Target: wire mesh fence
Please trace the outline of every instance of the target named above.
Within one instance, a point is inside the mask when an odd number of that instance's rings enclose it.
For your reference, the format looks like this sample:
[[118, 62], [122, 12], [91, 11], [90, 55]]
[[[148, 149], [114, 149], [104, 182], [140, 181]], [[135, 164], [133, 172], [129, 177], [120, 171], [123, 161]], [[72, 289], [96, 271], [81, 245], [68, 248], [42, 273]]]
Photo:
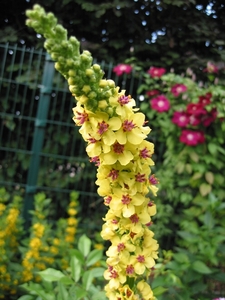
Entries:
[[[96, 193], [95, 178], [95, 166], [90, 163], [85, 152], [85, 144], [81, 138], [78, 131], [72, 120], [72, 109], [75, 105], [75, 101], [68, 89], [67, 81], [54, 69], [54, 64], [43, 50], [36, 50], [32, 48], [20, 47], [16, 45], [2, 44], [0, 48], [0, 58], [2, 63], [0, 69], [0, 91], [1, 105], [0, 114], [1, 118], [0, 133], [0, 185], [5, 187], [11, 192], [19, 189], [24, 194], [25, 216], [27, 217], [28, 210], [32, 208], [32, 198], [35, 192], [44, 191], [48, 197], [52, 198], [52, 214], [62, 215], [69, 200], [69, 194], [74, 190], [79, 192], [82, 213], [86, 216], [90, 216], [102, 209], [101, 200]], [[142, 79], [135, 73], [118, 77], [113, 73], [113, 64], [102, 61], [100, 64], [105, 72], [105, 78], [111, 78], [124, 89], [135, 98], [135, 92]]]

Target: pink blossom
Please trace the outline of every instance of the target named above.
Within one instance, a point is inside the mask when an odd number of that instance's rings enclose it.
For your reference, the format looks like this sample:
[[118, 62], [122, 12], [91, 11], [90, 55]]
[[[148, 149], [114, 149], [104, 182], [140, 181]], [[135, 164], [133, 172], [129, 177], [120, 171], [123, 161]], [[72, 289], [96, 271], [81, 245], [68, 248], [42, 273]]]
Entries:
[[170, 103], [168, 99], [163, 95], [160, 95], [150, 100], [150, 102], [152, 109], [157, 110], [155, 111], [161, 112], [168, 111], [170, 107]]
[[211, 100], [210, 100], [212, 96], [212, 94], [210, 93], [206, 93], [205, 95], [199, 96], [199, 100], [198, 104], [199, 103], [203, 106], [205, 106], [211, 103]]
[[211, 62], [209, 62], [208, 61], [207, 66], [203, 71], [205, 72], [212, 73], [218, 73], [218, 69], [219, 70], [217, 66]]
[[198, 144], [203, 143], [205, 142], [205, 138], [204, 133], [200, 131], [186, 130], [182, 130], [180, 137], [180, 142], [181, 142], [189, 146], [196, 146]]
[[200, 115], [196, 115], [192, 114], [194, 115], [189, 115], [189, 124], [193, 126], [196, 126], [200, 124], [201, 122], [201, 116]]
[[157, 95], [160, 93], [158, 90], [154, 89], [152, 90], [150, 90], [146, 92], [146, 95], [150, 97]]
[[127, 74], [131, 73], [133, 68], [131, 68], [133, 67], [127, 64], [119, 64], [113, 68], [113, 72], [115, 72], [117, 76], [119, 76], [125, 73]]
[[189, 115], [193, 115], [197, 116], [199, 115], [206, 114], [207, 112], [203, 107], [201, 103], [190, 103], [187, 105], [187, 109], [186, 110]]
[[224, 296], [223, 298], [219, 297], [221, 298], [215, 298], [212, 300], [225, 300]]
[[176, 84], [172, 86], [171, 89], [171, 93], [176, 97], [177, 97], [182, 93], [184, 93], [187, 89], [187, 87], [183, 84]]
[[189, 123], [189, 115], [185, 112], [183, 112], [175, 111], [172, 118], [172, 122], [175, 124], [180, 127], [186, 127]]
[[202, 124], [206, 127], [207, 127], [213, 122], [214, 122], [217, 117], [217, 109], [215, 108], [213, 108], [208, 114], [203, 116], [202, 119]]
[[153, 78], [157, 77], [160, 78], [166, 71], [166, 69], [164, 68], [150, 67], [150, 69], [146, 72]]

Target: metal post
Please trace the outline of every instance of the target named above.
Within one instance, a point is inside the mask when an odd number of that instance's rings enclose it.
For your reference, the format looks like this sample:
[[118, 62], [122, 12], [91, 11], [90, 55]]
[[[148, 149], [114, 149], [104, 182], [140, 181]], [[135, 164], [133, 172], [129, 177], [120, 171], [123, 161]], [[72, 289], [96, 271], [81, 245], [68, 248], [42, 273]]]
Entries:
[[25, 228], [28, 228], [30, 221], [30, 216], [29, 211], [34, 208], [34, 195], [37, 189], [37, 183], [39, 168], [40, 160], [40, 156], [43, 146], [45, 130], [47, 118], [48, 115], [51, 96], [53, 78], [55, 69], [54, 67], [54, 63], [48, 54], [46, 54], [45, 61], [44, 72], [43, 74], [39, 101], [37, 113], [35, 121], [35, 126], [32, 144], [30, 164], [29, 167], [27, 180], [23, 211], [23, 215], [25, 222]]

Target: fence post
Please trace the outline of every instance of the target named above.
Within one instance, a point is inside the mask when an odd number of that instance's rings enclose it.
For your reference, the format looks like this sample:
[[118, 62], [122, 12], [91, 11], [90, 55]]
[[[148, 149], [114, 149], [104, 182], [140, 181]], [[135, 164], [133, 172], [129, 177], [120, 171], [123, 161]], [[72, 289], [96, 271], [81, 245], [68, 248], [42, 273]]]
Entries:
[[46, 54], [45, 59], [44, 71], [43, 73], [38, 106], [37, 113], [34, 126], [35, 126], [34, 131], [32, 143], [31, 155], [26, 186], [24, 203], [23, 210], [23, 215], [25, 222], [25, 228], [28, 228], [30, 222], [30, 218], [29, 211], [33, 209], [34, 205], [34, 195], [37, 189], [37, 183], [39, 168], [40, 160], [40, 156], [43, 146], [45, 130], [49, 109], [51, 97], [52, 87], [53, 78], [55, 69], [54, 67], [54, 63], [48, 54]]

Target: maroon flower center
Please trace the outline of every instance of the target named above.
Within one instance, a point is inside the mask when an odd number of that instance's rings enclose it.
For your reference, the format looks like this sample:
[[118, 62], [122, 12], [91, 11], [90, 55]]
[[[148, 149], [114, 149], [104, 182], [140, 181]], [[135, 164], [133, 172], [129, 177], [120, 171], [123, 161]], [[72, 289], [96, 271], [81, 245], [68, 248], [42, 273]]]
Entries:
[[137, 257], [137, 261], [141, 263], [144, 263], [145, 261], [145, 257], [142, 255], [138, 255]]
[[127, 265], [126, 269], [126, 273], [129, 275], [132, 275], [134, 273], [134, 269], [133, 265]]
[[144, 149], [140, 150], [139, 155], [140, 157], [146, 159], [151, 157], [150, 151], [145, 147]]
[[128, 205], [131, 201], [132, 200], [129, 195], [123, 195], [121, 200], [124, 205]]
[[88, 114], [86, 112], [80, 113], [82, 112], [77, 112], [77, 117], [76, 118], [78, 121], [78, 125], [83, 125], [87, 120], [88, 122]]
[[118, 101], [120, 104], [122, 106], [130, 102], [130, 97], [131, 99], [130, 95], [128, 96], [123, 95], [119, 97]]
[[145, 182], [145, 174], [141, 174], [139, 173], [135, 175], [135, 180], [138, 182]]
[[117, 246], [117, 251], [120, 252], [124, 250], [125, 248], [125, 247], [124, 243], [119, 243]]
[[112, 178], [112, 180], [116, 180], [117, 179], [119, 175], [119, 171], [114, 169], [110, 170], [110, 173], [108, 174], [109, 175], [107, 176]]
[[101, 135], [108, 130], [109, 125], [104, 121], [100, 122], [102, 123], [98, 123], [98, 131], [97, 132]]
[[132, 129], [136, 127], [136, 125], [132, 122], [134, 121], [125, 120], [123, 123], [122, 128], [123, 126], [123, 131], [125, 132], [129, 131], [128, 132], [132, 130]]
[[119, 154], [123, 153], [124, 149], [124, 145], [122, 145], [117, 142], [113, 145], [113, 151], [118, 154]]
[[135, 214], [130, 217], [131, 222], [137, 224], [139, 220], [139, 218], [137, 214]]

